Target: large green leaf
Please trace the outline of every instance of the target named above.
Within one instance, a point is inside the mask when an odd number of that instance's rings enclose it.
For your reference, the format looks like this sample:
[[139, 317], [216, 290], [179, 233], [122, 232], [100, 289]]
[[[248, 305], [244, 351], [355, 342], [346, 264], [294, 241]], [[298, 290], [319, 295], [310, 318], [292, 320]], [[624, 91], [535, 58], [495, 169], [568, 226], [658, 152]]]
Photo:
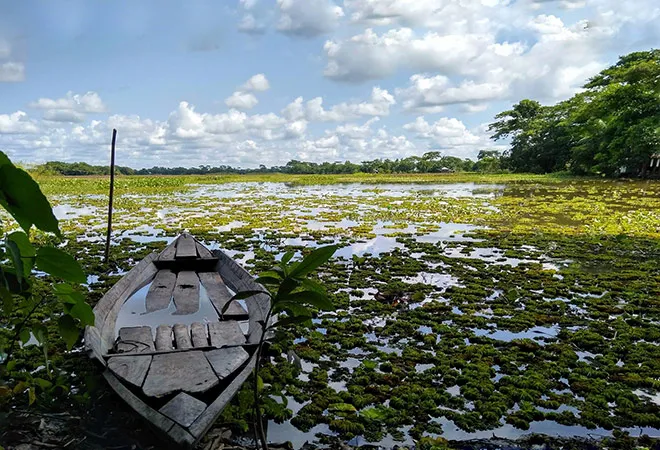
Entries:
[[40, 189], [38, 185], [27, 172], [13, 165], [5, 153], [0, 152], [0, 203], [15, 219], [27, 233], [33, 224], [40, 230], [54, 233], [61, 236], [57, 220], [52, 211], [51, 205]]
[[16, 273], [19, 283], [21, 282], [23, 277], [25, 274], [24, 270], [23, 261], [21, 258], [21, 254], [18, 246], [13, 240], [6, 239], [5, 242], [6, 247], [9, 251]]
[[69, 350], [74, 346], [78, 339], [80, 334], [80, 331], [75, 321], [72, 317], [68, 315], [63, 315], [58, 321], [58, 326], [60, 334], [64, 340]]
[[309, 304], [321, 310], [330, 311], [335, 309], [335, 307], [331, 300], [324, 294], [314, 291], [300, 291], [282, 297], [282, 300], [302, 304]]
[[24, 232], [16, 231], [7, 236], [8, 240], [14, 242], [19, 249], [23, 265], [23, 273], [25, 277], [28, 277], [31, 271], [36, 253], [34, 248], [30, 242], [28, 236]]
[[320, 247], [316, 249], [308, 255], [300, 262], [296, 266], [289, 274], [292, 277], [301, 277], [308, 274], [329, 260], [337, 249], [338, 245], [330, 245], [328, 246]]
[[72, 307], [69, 313], [72, 317], [79, 319], [83, 325], [87, 325], [92, 326], [95, 322], [95, 317], [92, 309], [90, 305], [83, 301], [81, 301]]
[[73, 257], [62, 251], [53, 247], [42, 247], [38, 249], [36, 256], [36, 264], [37, 268], [55, 277], [68, 281], [78, 283], [86, 283], [86, 276], [79, 264]]

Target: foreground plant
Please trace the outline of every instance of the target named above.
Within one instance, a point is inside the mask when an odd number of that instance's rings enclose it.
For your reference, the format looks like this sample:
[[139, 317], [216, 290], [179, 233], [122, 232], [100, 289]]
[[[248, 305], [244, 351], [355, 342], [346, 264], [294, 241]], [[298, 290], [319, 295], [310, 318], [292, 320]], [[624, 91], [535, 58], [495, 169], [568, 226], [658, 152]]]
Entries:
[[[38, 186], [28, 173], [15, 166], [4, 153], [0, 152], [0, 204], [15, 220], [23, 231], [14, 231], [0, 238], [0, 260], [7, 261], [0, 265], [0, 327], [10, 329], [9, 338], [0, 337], [0, 401], [27, 391], [30, 405], [36, 400], [36, 388], [49, 389], [53, 383], [47, 379], [37, 378], [24, 371], [17, 373], [15, 378], [20, 380], [10, 387], [10, 379], [16, 364], [12, 357], [18, 347], [36, 339], [43, 349], [47, 378], [52, 378], [49, 364], [47, 334], [46, 326], [42, 323], [32, 323], [34, 315], [44, 308], [48, 302], [59, 303], [63, 314], [58, 318], [59, 333], [70, 350], [79, 338], [81, 328], [94, 323], [94, 316], [91, 308], [85, 301], [84, 295], [74, 285], [86, 282], [86, 276], [75, 259], [58, 248], [51, 246], [34, 247], [29, 238], [29, 233], [33, 226], [42, 231], [62, 238], [57, 220], [52, 211], [51, 205]], [[46, 295], [33, 289], [35, 283], [34, 268], [55, 278], [69, 283], [54, 284], [52, 294]]]
[[262, 330], [261, 336], [257, 347], [256, 362], [254, 370], [254, 408], [255, 430], [255, 445], [260, 441], [262, 450], [268, 450], [268, 442], [262, 419], [262, 410], [260, 406], [260, 393], [263, 388], [263, 382], [259, 374], [264, 344], [273, 337], [276, 330], [294, 324], [302, 324], [309, 327], [312, 323], [312, 317], [314, 309], [323, 311], [334, 310], [334, 305], [327, 295], [325, 288], [320, 284], [309, 278], [311, 273], [330, 259], [338, 247], [333, 245], [318, 248], [301, 260], [292, 262], [293, 252], [286, 253], [278, 264], [269, 271], [261, 273], [256, 281], [265, 287], [267, 291], [243, 291], [236, 294], [224, 307], [223, 314], [227, 309], [232, 301], [243, 299], [259, 294], [267, 294], [270, 298], [270, 308], [264, 321], [260, 323]]

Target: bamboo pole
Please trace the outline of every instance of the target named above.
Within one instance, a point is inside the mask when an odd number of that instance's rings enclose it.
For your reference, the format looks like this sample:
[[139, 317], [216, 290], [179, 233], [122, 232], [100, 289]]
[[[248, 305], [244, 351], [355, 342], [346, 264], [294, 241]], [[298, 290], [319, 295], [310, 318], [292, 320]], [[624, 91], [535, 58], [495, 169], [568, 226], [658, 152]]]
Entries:
[[108, 211], [108, 218], [107, 231], [105, 251], [104, 256], [104, 261], [106, 265], [108, 263], [111, 237], [112, 221], [113, 202], [114, 182], [115, 160], [115, 149], [117, 130], [113, 129], [111, 148], [110, 176], [109, 202]]

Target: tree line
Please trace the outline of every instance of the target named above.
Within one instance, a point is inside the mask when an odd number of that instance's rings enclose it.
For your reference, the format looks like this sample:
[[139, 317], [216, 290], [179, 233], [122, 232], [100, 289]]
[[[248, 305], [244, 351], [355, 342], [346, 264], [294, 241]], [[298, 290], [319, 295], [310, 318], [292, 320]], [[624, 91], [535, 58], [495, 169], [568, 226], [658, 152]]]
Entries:
[[[257, 168], [237, 168], [226, 165], [215, 166], [205, 165], [190, 168], [180, 167], [156, 167], [141, 169], [119, 166], [115, 167], [116, 173], [126, 175], [184, 175], [229, 174], [278, 173], [297, 174], [343, 174], [366, 173], [432, 173], [478, 171], [483, 172], [499, 170], [499, 161], [495, 161], [497, 167], [493, 165], [492, 157], [489, 152], [481, 152], [477, 161], [450, 156], [443, 156], [440, 152], [432, 151], [419, 156], [396, 159], [378, 159], [356, 163], [348, 161], [342, 162], [326, 162], [320, 163], [292, 160], [285, 165], [268, 167], [262, 164]], [[109, 167], [77, 162], [71, 163], [53, 161], [37, 166], [34, 170], [43, 172], [74, 176], [79, 175], [109, 175]]]
[[525, 99], [514, 105], [512, 109], [496, 114], [496, 120], [489, 127], [493, 140], [510, 139], [510, 148], [499, 156], [501, 168], [515, 172], [547, 173], [561, 171], [569, 171], [577, 175], [626, 176], [637, 176], [658, 175], [657, 158], [660, 153], [660, 49], [633, 53], [620, 58], [618, 62], [590, 79], [583, 87], [583, 91], [566, 100], [553, 105], [545, 106], [534, 100]]

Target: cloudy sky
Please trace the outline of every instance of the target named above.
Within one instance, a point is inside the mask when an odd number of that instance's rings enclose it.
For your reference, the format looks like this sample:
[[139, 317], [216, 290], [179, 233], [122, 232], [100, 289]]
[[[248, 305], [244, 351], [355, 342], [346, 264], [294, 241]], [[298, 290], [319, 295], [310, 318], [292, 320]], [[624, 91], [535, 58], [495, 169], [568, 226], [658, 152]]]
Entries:
[[218, 165], [248, 166], [285, 164], [290, 159], [317, 161], [361, 160], [419, 155], [431, 150], [462, 157], [474, 157], [478, 150], [492, 146], [485, 129], [496, 113], [525, 97], [548, 103], [573, 95], [585, 80], [627, 52], [660, 47], [660, 4], [655, 0], [232, 0], [200, 1], [0, 1], [0, 148], [17, 161], [34, 162], [57, 160], [106, 164], [112, 127], [118, 129], [118, 164], [136, 167]]

